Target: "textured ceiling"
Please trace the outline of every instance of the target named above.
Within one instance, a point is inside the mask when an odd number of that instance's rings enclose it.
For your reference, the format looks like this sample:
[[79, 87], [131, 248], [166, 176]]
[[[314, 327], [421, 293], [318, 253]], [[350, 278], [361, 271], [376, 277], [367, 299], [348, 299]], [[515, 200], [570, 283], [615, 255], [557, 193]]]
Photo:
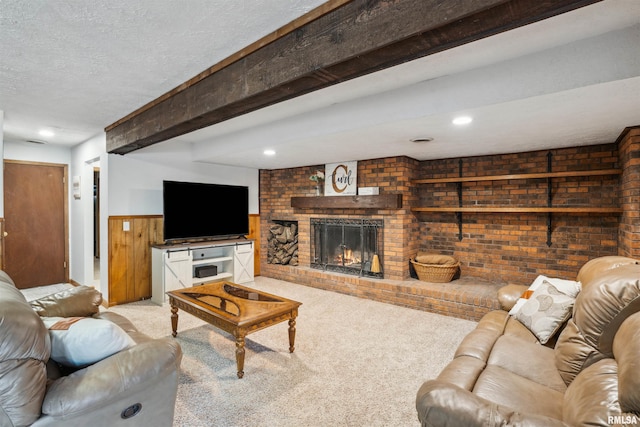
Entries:
[[[640, 125], [640, 0], [607, 0], [563, 15], [319, 91], [129, 154], [134, 157], [175, 164], [177, 159], [261, 168], [276, 168], [399, 155], [407, 155], [421, 159], [533, 150], [575, 145], [613, 142], [625, 126]], [[124, 2], [30, 1], [0, 0], [0, 110], [4, 110], [5, 141], [41, 139], [36, 130], [51, 126], [58, 133], [49, 143], [75, 145], [101, 132], [103, 128], [239, 50], [322, 3], [318, 1], [265, 0], [261, 1], [149, 1]], [[451, 126], [451, 117], [463, 113], [472, 115], [475, 121], [464, 129]], [[434, 137], [433, 143], [415, 144], [408, 139], [418, 136]], [[276, 156], [266, 158], [262, 153], [267, 147], [276, 150]]]
[[102, 131], [105, 127], [244, 47], [321, 4], [323, 0], [192, 0], [184, 1], [162, 0], [110, 1], [42, 0], [0, 0], [0, 108], [5, 114], [5, 140], [43, 139], [36, 132], [43, 127], [52, 127], [58, 135], [50, 143], [77, 144]]

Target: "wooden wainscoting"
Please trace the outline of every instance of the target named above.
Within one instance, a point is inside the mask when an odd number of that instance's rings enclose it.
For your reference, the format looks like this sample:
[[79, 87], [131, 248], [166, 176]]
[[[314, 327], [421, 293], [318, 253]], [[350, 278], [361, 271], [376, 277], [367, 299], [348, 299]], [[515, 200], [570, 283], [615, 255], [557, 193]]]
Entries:
[[260, 276], [260, 214], [249, 214], [249, 226], [250, 234], [246, 236], [250, 239], [255, 240], [254, 249], [254, 276]]
[[149, 215], [147, 216], [110, 216], [108, 222], [109, 244], [109, 306], [151, 298], [151, 245], [163, 243], [163, 228], [161, 215]]

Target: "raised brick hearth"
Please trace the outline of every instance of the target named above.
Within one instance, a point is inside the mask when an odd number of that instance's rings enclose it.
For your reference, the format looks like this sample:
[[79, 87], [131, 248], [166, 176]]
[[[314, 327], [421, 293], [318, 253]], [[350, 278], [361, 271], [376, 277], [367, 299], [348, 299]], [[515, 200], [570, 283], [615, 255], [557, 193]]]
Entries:
[[[453, 184], [423, 185], [412, 182], [419, 179], [465, 176], [501, 175], [546, 172], [548, 167], [548, 151], [430, 161], [399, 157], [358, 161], [358, 187], [379, 187], [381, 194], [402, 194], [401, 209], [361, 209], [291, 208], [291, 197], [315, 197], [315, 183], [308, 178], [324, 165], [285, 169], [260, 171], [260, 200], [261, 246], [266, 244], [269, 225], [273, 219], [298, 221], [298, 266], [268, 264], [264, 255], [260, 266], [262, 275], [347, 294], [468, 319], [477, 319], [489, 310], [498, 308], [496, 293], [499, 287], [508, 283], [529, 284], [539, 274], [572, 279], [587, 260], [603, 255], [624, 255], [640, 259], [640, 127], [627, 128], [617, 141], [601, 145], [551, 150], [553, 172], [613, 169], [621, 169], [621, 175], [555, 178], [551, 184], [553, 206], [598, 206], [616, 209], [622, 212], [562, 214], [516, 213], [463, 213], [462, 218], [462, 240], [460, 240], [458, 219], [454, 213], [414, 212], [411, 208], [423, 206], [454, 206], [458, 205], [459, 189]], [[384, 279], [353, 276], [310, 268], [310, 221], [312, 217], [359, 218], [380, 219], [384, 220]], [[515, 179], [497, 182], [463, 183], [463, 204], [470, 205], [546, 206], [548, 180]], [[420, 250], [452, 255], [461, 261], [461, 279], [445, 284], [426, 283], [410, 277], [408, 260]], [[547, 245], [548, 230], [551, 237], [551, 246]], [[261, 253], [266, 254], [266, 247], [261, 247]]]
[[493, 282], [483, 279], [464, 275], [458, 280], [448, 283], [428, 283], [413, 279], [408, 279], [403, 281], [366, 278], [334, 272], [324, 272], [306, 267], [301, 267], [294, 269], [276, 265], [270, 265], [261, 273], [266, 276], [327, 290], [420, 310], [477, 321], [487, 312], [496, 309], [500, 308], [496, 297], [497, 291], [504, 284]]

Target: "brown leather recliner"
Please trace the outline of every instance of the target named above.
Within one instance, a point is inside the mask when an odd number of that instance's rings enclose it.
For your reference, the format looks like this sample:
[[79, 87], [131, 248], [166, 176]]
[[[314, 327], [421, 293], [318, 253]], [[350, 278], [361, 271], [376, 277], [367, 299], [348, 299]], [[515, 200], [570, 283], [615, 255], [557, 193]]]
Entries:
[[[99, 312], [98, 307], [102, 299], [100, 293], [88, 287], [80, 287], [49, 296], [30, 304], [5, 273], [0, 270], [0, 427], [31, 426], [172, 426], [179, 371], [182, 354], [179, 344], [171, 338], [153, 339], [139, 332], [125, 317], [110, 312]], [[50, 360], [51, 342], [49, 332], [39, 315], [61, 317], [90, 317], [104, 319], [117, 324], [133, 341], [134, 345], [95, 363], [65, 375], [57, 364]]]
[[[416, 406], [421, 426], [579, 426], [640, 425], [640, 263], [635, 259], [611, 256], [591, 260], [582, 267], [577, 278], [583, 289], [577, 296], [571, 317], [558, 337], [554, 347], [541, 345], [533, 333], [506, 311], [493, 311], [483, 317], [475, 330], [468, 334], [457, 349], [454, 358], [435, 380], [426, 381], [417, 392]], [[501, 302], [515, 302], [516, 297], [501, 296]], [[522, 288], [509, 287], [520, 293]]]

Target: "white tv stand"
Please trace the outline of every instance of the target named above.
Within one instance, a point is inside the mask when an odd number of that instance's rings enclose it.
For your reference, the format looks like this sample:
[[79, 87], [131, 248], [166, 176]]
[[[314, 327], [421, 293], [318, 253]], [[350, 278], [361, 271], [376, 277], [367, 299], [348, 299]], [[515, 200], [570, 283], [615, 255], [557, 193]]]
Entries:
[[[161, 305], [167, 300], [166, 292], [177, 289], [186, 288], [212, 281], [221, 280], [227, 280], [237, 283], [246, 283], [254, 280], [254, 241], [247, 239], [230, 239], [225, 240], [183, 244], [167, 245], [153, 245], [152, 250], [152, 302]], [[217, 274], [203, 277], [197, 277], [196, 272], [197, 267], [210, 267], [214, 265], [217, 269]]]

